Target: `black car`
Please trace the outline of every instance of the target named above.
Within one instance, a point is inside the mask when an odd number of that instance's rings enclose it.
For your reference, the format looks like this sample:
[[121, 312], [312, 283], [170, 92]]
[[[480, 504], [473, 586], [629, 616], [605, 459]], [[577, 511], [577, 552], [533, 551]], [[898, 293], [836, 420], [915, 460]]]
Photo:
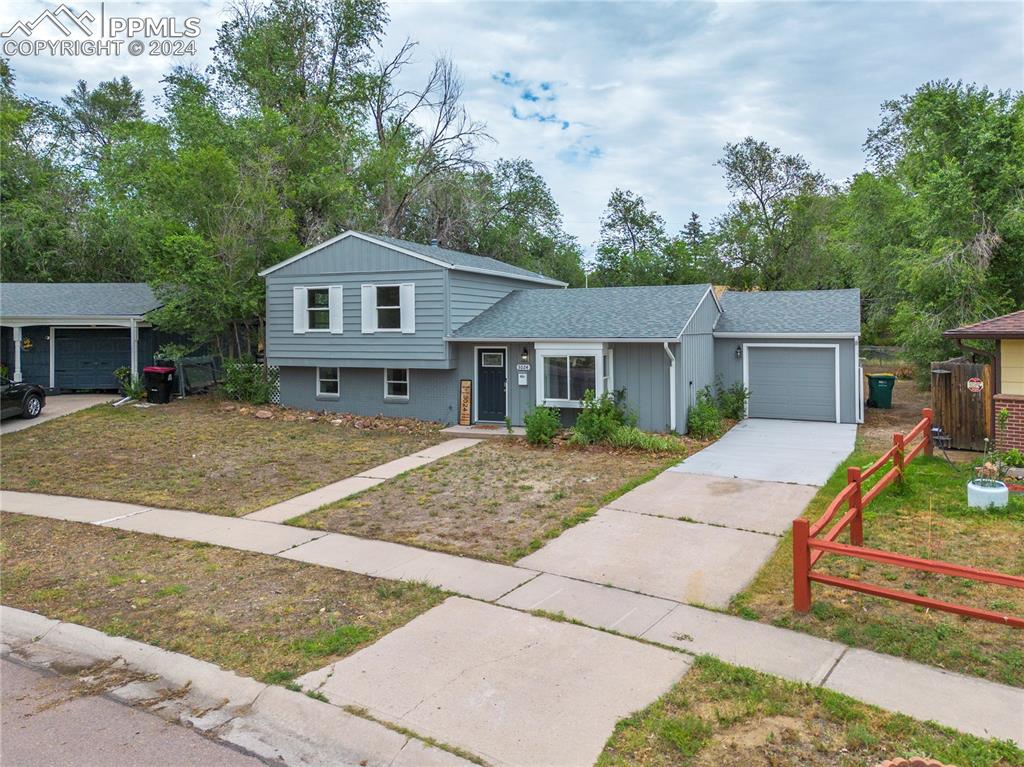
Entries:
[[0, 420], [15, 416], [31, 419], [40, 415], [45, 404], [45, 389], [37, 384], [27, 383], [15, 383], [5, 378], [0, 378]]

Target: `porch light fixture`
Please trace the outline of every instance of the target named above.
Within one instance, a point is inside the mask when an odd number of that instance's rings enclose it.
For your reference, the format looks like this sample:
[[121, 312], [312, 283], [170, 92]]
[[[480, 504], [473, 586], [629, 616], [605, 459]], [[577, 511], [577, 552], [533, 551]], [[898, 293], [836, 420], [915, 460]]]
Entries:
[[524, 364], [529, 362], [529, 352], [528, 347], [524, 346], [521, 353], [521, 360]]
[[743, 355], [742, 345], [737, 345], [735, 352], [735, 355], [737, 359], [741, 359]]

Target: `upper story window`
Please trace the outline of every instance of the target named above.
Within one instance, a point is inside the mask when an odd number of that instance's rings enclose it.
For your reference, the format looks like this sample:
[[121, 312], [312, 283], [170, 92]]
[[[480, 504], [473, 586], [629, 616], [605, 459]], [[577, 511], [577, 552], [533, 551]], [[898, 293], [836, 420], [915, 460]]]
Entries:
[[378, 330], [401, 330], [401, 293], [399, 285], [387, 285], [385, 286], [376, 286], [376, 313]]
[[307, 328], [311, 330], [330, 330], [329, 288], [307, 288]]
[[361, 288], [361, 314], [362, 326], [361, 330], [363, 334], [398, 332], [405, 334], [415, 333], [415, 283], [403, 283], [401, 284], [364, 284]]
[[293, 333], [298, 334], [317, 332], [339, 334], [343, 333], [343, 285], [332, 285], [328, 286], [293, 286]]

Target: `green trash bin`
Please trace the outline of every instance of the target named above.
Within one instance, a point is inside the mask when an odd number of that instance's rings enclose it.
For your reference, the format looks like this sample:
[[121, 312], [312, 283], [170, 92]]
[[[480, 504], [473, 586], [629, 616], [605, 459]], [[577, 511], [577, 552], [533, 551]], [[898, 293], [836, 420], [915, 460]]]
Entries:
[[896, 380], [895, 374], [883, 373], [885, 374], [868, 374], [867, 377], [869, 381], [869, 396], [867, 402], [867, 406], [884, 409], [891, 409], [892, 405], [892, 395]]

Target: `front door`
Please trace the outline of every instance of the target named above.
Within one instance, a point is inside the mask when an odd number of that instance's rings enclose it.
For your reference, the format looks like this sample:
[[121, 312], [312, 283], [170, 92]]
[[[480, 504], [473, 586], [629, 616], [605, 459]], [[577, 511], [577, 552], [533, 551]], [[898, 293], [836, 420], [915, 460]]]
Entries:
[[477, 349], [477, 420], [501, 422], [505, 420], [506, 414], [506, 350], [502, 348], [494, 349]]

